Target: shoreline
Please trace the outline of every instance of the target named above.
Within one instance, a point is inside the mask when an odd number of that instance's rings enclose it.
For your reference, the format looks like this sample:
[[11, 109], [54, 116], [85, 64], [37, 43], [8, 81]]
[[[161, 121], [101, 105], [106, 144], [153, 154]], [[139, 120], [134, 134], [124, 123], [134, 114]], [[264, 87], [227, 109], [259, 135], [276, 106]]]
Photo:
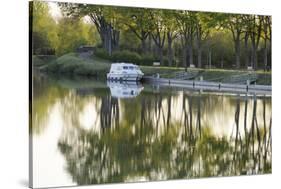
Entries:
[[[32, 56], [32, 66], [37, 69], [43, 72], [51, 74], [66, 75], [70, 76], [75, 75], [83, 77], [97, 77], [106, 78], [106, 73], [108, 73], [110, 68], [111, 62], [107, 60], [92, 56], [90, 58], [84, 59], [80, 57], [75, 53], [69, 53], [56, 58], [52, 57], [50, 61], [46, 58], [46, 60], [42, 60], [37, 56]], [[215, 81], [222, 82], [228, 78], [232, 78], [233, 77], [238, 78], [244, 75], [254, 75], [258, 78], [256, 84], [263, 85], [272, 85], [271, 72], [265, 72], [261, 70], [254, 71], [242, 70], [230, 70], [214, 68], [215, 69], [188, 68], [187, 72], [195, 74], [194, 78], [191, 80], [200, 80], [202, 76], [202, 78], [207, 81]], [[151, 76], [156, 74], [160, 74], [160, 77], [166, 79], [172, 79], [179, 73], [185, 73], [185, 68], [179, 67], [165, 67], [143, 66], [140, 65], [140, 68], [146, 76]]]

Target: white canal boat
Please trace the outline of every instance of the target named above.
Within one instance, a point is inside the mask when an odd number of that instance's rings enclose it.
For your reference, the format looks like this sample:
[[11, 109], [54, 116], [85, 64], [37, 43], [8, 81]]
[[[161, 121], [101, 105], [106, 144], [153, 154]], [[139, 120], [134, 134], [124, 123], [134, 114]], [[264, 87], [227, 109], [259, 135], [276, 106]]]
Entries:
[[111, 66], [110, 72], [108, 73], [107, 74], [107, 80], [116, 81], [138, 81], [142, 78], [144, 74], [143, 73], [140, 69], [139, 66], [129, 63], [113, 63]]

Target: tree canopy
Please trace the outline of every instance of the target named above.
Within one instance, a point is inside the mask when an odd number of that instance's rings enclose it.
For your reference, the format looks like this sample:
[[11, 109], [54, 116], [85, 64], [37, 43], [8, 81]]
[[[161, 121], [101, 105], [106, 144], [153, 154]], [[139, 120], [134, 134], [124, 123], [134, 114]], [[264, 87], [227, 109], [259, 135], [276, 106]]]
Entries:
[[[56, 22], [50, 15], [48, 4], [43, 2], [34, 2], [32, 15], [33, 19], [33, 33], [34, 49], [44, 46], [54, 48], [58, 54], [72, 51], [80, 45], [91, 44], [103, 49], [110, 57], [117, 51], [131, 51], [145, 57], [152, 57], [162, 65], [166, 66], [199, 67], [210, 67], [255, 69], [262, 68], [267, 69], [271, 67], [271, 16], [237, 14], [213, 13], [179, 10], [141, 8], [93, 5], [69, 3], [57, 3], [63, 14], [63, 18]], [[87, 17], [90, 23], [83, 21]]]

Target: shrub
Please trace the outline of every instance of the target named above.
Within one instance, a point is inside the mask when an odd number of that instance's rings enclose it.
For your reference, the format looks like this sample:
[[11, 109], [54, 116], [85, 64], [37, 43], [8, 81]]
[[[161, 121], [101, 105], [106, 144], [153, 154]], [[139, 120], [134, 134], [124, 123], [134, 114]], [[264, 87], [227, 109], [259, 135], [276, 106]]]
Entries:
[[94, 55], [100, 58], [109, 60], [110, 58], [110, 56], [106, 50], [102, 48], [96, 48], [94, 52]]
[[69, 53], [67, 54], [66, 54], [58, 58], [57, 58], [56, 62], [59, 64], [66, 64], [75, 63], [79, 62], [79, 63], [83, 61], [78, 57], [77, 57], [75, 53]]
[[76, 68], [82, 64], [83, 64], [83, 61], [77, 57], [76, 58], [75, 53], [68, 53], [70, 54], [66, 54], [58, 58], [54, 61], [52, 61], [46, 68], [42, 69], [45, 70], [49, 72], [57, 72], [68, 73], [72, 73]]
[[97, 70], [95, 70], [95, 69], [92, 65], [88, 65], [84, 64], [80, 66], [75, 70], [74, 69], [74, 73], [78, 75], [90, 75], [88, 76], [92, 75], [96, 75], [97, 74]]
[[157, 61], [158, 60], [154, 57], [152, 56], [154, 55], [142, 55], [140, 62], [140, 65], [152, 66], [154, 64], [152, 63]]
[[79, 63], [72, 62], [70, 63], [64, 64], [59, 67], [59, 72], [64, 73], [72, 74], [74, 71], [76, 69], [82, 65], [83, 64]]
[[169, 66], [169, 62], [167, 57], [163, 57], [163, 62], [161, 66]]
[[34, 50], [34, 54], [37, 55], [55, 55], [55, 50], [53, 48], [43, 47], [42, 48], [38, 48]]
[[58, 72], [60, 65], [59, 65], [55, 62], [48, 64], [46, 67], [42, 68], [42, 71], [53, 72]]
[[125, 51], [117, 51], [112, 54], [111, 59], [114, 62], [126, 62], [130, 63], [139, 64], [141, 59], [141, 57], [138, 53], [129, 51], [127, 50], [123, 50]]
[[74, 71], [75, 74], [82, 75], [96, 76], [97, 75], [104, 75], [108, 72], [110, 68], [110, 64], [103, 63], [101, 64], [83, 64], [76, 69]]
[[45, 64], [45, 62], [41, 59], [38, 57], [33, 55], [32, 58], [32, 62], [34, 66], [40, 66]]

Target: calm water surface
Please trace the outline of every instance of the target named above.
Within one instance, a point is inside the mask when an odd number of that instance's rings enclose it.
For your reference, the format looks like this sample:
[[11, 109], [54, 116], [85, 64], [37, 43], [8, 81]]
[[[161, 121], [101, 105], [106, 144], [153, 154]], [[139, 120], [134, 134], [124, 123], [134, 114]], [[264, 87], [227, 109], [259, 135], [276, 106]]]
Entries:
[[110, 83], [93, 79], [70, 78], [72, 79], [49, 77], [42, 75], [36, 75], [33, 79], [33, 99], [32, 128], [33, 150], [33, 187], [41, 187], [82, 185], [104, 183], [127, 182], [172, 179], [195, 178], [215, 176], [222, 176], [245, 175], [271, 173], [271, 97], [257, 97], [234, 94], [216, 93], [209, 93], [202, 91], [191, 91], [173, 88], [138, 84]]

